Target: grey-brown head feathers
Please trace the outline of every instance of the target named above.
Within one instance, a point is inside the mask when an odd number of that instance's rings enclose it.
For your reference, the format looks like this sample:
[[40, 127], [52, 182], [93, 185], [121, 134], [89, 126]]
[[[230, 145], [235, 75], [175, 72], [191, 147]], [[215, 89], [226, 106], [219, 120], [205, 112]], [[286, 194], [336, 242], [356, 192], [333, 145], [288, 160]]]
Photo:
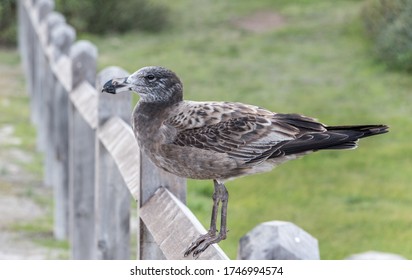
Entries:
[[131, 90], [137, 92], [140, 96], [142, 102], [156, 102], [175, 103], [183, 100], [183, 86], [180, 80], [174, 72], [165, 68], [158, 66], [149, 66], [140, 69], [127, 78], [127, 82]]

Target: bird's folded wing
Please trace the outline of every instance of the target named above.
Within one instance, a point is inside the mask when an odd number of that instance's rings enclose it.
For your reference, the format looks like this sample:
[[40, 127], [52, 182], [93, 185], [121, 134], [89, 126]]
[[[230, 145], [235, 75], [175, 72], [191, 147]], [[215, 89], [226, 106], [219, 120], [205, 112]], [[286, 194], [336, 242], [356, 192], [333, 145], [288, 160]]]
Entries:
[[176, 131], [171, 143], [180, 146], [193, 147], [221, 153], [225, 153], [232, 157], [250, 164], [255, 164], [264, 160], [277, 152], [277, 150], [289, 141], [297, 138], [307, 132], [319, 132], [325, 130], [323, 125], [310, 118], [294, 114], [277, 114], [254, 106], [250, 106], [238, 103], [202, 103], [194, 102], [191, 104], [185, 104], [186, 112], [181, 107], [165, 124], [175, 127]]

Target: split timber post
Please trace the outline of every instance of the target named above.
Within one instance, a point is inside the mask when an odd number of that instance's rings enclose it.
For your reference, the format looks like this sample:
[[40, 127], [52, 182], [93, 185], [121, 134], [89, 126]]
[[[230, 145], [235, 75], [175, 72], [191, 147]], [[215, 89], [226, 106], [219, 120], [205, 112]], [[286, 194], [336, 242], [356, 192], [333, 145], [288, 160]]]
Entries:
[[[94, 227], [95, 211], [95, 127], [91, 126], [74, 105], [69, 106], [70, 138], [70, 170], [71, 170], [69, 187], [70, 195], [70, 215], [71, 231], [70, 236], [72, 248], [72, 258], [77, 259], [94, 259], [94, 245], [95, 231]], [[72, 46], [70, 53], [72, 76], [72, 91], [70, 95], [71, 102], [82, 100], [82, 93], [79, 89], [85, 83], [94, 84], [96, 77], [96, 69], [97, 49], [93, 45], [86, 41], [79, 41]]]
[[[128, 122], [130, 118], [131, 108], [131, 94], [120, 94], [116, 96], [106, 93], [101, 93], [101, 88], [106, 81], [114, 77], [122, 77], [128, 75], [127, 72], [117, 67], [111, 67], [100, 72], [97, 78], [96, 86], [98, 105], [98, 124], [96, 138], [96, 186], [95, 190], [96, 200], [96, 217], [95, 224], [97, 248], [97, 259], [130, 259], [130, 209], [131, 195], [114, 159], [110, 154], [105, 146], [100, 140], [99, 136], [101, 128], [111, 117], [115, 116], [121, 121]], [[112, 133], [107, 136], [114, 138], [113, 141], [127, 141], [127, 139], [119, 138], [119, 134]], [[131, 168], [139, 169], [138, 166], [131, 166]]]

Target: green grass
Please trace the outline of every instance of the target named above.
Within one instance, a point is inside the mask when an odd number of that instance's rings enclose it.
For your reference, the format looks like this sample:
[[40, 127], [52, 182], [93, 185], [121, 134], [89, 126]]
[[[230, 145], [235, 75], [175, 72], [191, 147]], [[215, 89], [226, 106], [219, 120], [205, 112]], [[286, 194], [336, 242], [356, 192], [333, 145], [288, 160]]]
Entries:
[[[321, 259], [341, 259], [351, 254], [369, 250], [388, 251], [412, 258], [412, 222], [410, 215], [412, 200], [412, 144], [409, 138], [412, 132], [411, 103], [412, 78], [404, 73], [390, 72], [372, 56], [370, 43], [365, 39], [359, 14], [361, 1], [224, 1], [172, 1], [158, 1], [170, 6], [176, 19], [169, 31], [161, 34], [130, 33], [119, 36], [97, 37], [82, 35], [99, 46], [99, 69], [111, 65], [118, 65], [132, 72], [145, 65], [163, 65], [176, 71], [184, 82], [186, 100], [230, 100], [259, 105], [277, 112], [297, 112], [317, 118], [326, 124], [386, 123], [391, 127], [389, 134], [361, 141], [359, 149], [353, 151], [317, 153], [296, 161], [290, 162], [269, 173], [247, 177], [226, 183], [230, 194], [228, 239], [220, 243], [231, 258], [236, 257], [238, 239], [259, 223], [271, 220], [286, 220], [297, 224], [319, 239]], [[231, 20], [258, 10], [272, 10], [283, 15], [287, 23], [276, 31], [255, 34], [241, 30], [230, 24]], [[208, 227], [211, 205], [212, 181], [189, 181], [188, 204], [204, 225]]]
[[48, 249], [56, 250], [60, 250], [59, 255], [57, 255], [57, 259], [69, 259], [70, 257], [69, 253], [70, 249], [69, 240], [57, 240], [54, 238], [52, 229], [53, 227], [53, 222], [51, 212], [45, 216], [26, 222], [18, 222], [11, 225], [9, 229], [26, 234], [28, 239], [32, 240], [36, 244]]

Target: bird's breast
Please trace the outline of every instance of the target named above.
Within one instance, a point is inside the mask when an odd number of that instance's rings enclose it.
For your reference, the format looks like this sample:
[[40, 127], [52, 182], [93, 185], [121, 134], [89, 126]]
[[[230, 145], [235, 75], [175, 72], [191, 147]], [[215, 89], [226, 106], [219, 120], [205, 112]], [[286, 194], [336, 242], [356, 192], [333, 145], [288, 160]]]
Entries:
[[153, 162], [158, 166], [169, 172], [181, 177], [196, 179], [222, 179], [227, 177], [233, 170], [237, 169], [239, 165], [237, 161], [227, 155], [227, 154], [204, 150], [193, 147], [183, 147], [172, 144], [162, 144], [157, 152], [153, 154]]

